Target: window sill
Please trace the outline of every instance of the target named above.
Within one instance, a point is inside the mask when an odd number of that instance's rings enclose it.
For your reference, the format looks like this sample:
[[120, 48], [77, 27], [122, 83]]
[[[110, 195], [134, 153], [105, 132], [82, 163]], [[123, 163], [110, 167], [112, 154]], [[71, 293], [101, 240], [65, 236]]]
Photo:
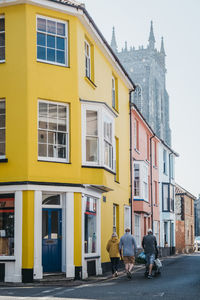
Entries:
[[109, 172], [114, 175], [115, 175], [117, 174], [113, 171], [105, 167], [99, 166], [94, 166], [86, 165], [82, 165], [82, 168], [88, 168], [99, 169], [103, 169]]
[[58, 161], [48, 160], [38, 159], [38, 162], [46, 162], [55, 163], [68, 164], [72, 164], [70, 162]]
[[93, 81], [89, 78], [86, 76], [84, 77], [86, 82], [94, 89], [98, 88], [97, 87]]
[[48, 61], [37, 59], [38, 64], [39, 63], [43, 63], [48, 65], [52, 65], [60, 67], [69, 68], [69, 66], [65, 64], [61, 64]]
[[13, 257], [9, 256], [5, 257], [7, 256], [0, 256], [0, 261], [3, 262], [8, 262], [12, 261], [14, 262], [17, 260]]
[[6, 62], [5, 60], [0, 60], [0, 64], [2, 64]]
[[7, 158], [0, 158], [0, 163], [4, 163], [9, 161], [8, 160]]
[[91, 254], [85, 254], [85, 258], [86, 260], [89, 259], [99, 259], [100, 257], [100, 256], [95, 254], [94, 256]]

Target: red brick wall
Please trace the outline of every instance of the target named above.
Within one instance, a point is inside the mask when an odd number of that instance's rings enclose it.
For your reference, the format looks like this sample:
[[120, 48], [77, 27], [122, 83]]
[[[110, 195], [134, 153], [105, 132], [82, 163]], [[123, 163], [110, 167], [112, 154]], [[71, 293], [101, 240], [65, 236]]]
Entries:
[[185, 228], [184, 228], [185, 226], [184, 221], [176, 221], [176, 250], [178, 253], [182, 253], [185, 252]]

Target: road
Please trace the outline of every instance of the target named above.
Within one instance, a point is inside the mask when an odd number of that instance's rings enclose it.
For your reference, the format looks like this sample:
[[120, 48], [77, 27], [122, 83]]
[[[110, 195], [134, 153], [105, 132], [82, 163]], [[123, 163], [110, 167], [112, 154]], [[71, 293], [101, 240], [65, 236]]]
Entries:
[[23, 287], [0, 287], [0, 300], [48, 300], [55, 300], [74, 299], [81, 300], [85, 299], [96, 300], [102, 299], [111, 300], [128, 300], [132, 299], [136, 300], [151, 299], [187, 299], [193, 300], [200, 299], [200, 253], [197, 253], [189, 255], [182, 255], [178, 257], [166, 259], [164, 262], [161, 276], [151, 279], [144, 278], [144, 269], [138, 269], [133, 275], [131, 280], [128, 279], [123, 275], [118, 278], [110, 279], [95, 283], [84, 284], [79, 286], [67, 287], [58, 286], [52, 287], [47, 286], [45, 287], [37, 286], [31, 287], [27, 286]]

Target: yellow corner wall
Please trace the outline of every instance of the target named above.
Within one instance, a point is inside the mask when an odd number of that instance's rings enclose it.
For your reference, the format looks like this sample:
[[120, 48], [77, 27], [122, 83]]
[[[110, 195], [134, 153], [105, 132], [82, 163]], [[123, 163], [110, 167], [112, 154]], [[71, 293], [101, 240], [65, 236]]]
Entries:
[[34, 265], [34, 191], [23, 191], [23, 207], [22, 228], [22, 269], [32, 269]]

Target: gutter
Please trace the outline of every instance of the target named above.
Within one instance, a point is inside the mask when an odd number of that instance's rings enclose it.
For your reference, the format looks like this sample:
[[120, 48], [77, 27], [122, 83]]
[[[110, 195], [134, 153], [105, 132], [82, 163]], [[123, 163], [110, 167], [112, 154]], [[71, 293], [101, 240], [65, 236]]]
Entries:
[[118, 65], [121, 69], [124, 74], [125, 75], [132, 86], [134, 91], [136, 87], [129, 75], [114, 52], [111, 47], [108, 43], [99, 29], [90, 15], [86, 9], [86, 8], [81, 5], [75, 5], [55, 0], [47, 0], [58, 4], [60, 4], [65, 5], [77, 9], [77, 11], [81, 10], [86, 17], [94, 28], [97, 33], [100, 37], [105, 46], [111, 54], [114, 60]]
[[133, 202], [133, 187], [132, 183], [133, 177], [133, 165], [132, 142], [132, 118], [131, 107], [132, 109], [131, 98], [132, 92], [134, 92], [134, 89], [129, 91], [129, 110], [130, 128], [130, 195], [131, 213], [131, 234], [133, 234]]
[[151, 192], [150, 190], [151, 198], [151, 211], [152, 221], [151, 219], [152, 223], [152, 230], [154, 234], [153, 214], [153, 190], [152, 183], [153, 179], [152, 172], [153, 167], [152, 162], [152, 140], [155, 136], [156, 138], [155, 132], [150, 138], [150, 186]]

